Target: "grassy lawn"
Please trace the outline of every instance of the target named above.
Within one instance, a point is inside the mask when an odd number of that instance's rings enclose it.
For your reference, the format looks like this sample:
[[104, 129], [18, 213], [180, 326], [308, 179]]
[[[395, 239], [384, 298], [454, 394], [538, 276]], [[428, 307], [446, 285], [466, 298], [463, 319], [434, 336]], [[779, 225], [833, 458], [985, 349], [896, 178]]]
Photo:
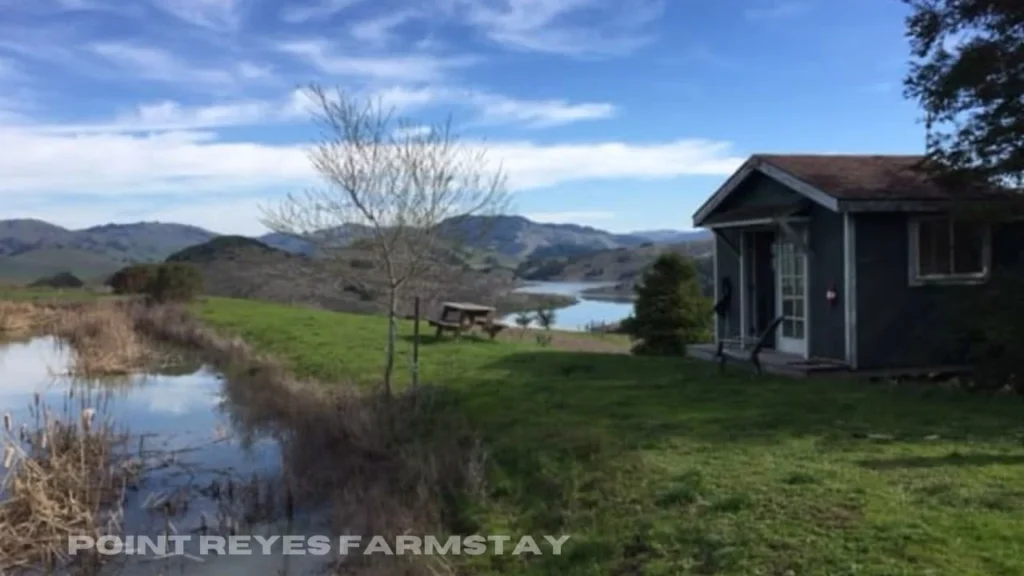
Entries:
[[62, 301], [77, 300], [88, 300], [110, 295], [102, 292], [85, 289], [64, 289], [42, 288], [32, 288], [20, 286], [0, 285], [0, 300], [14, 301], [19, 300], [58, 300]]
[[[499, 341], [429, 341], [421, 347], [422, 380], [448, 388], [484, 436], [492, 463], [488, 500], [464, 506], [460, 532], [573, 535], [561, 556], [464, 556], [474, 573], [543, 574], [917, 575], [1024, 574], [1024, 404], [1016, 398], [977, 397], [933, 387], [832, 380], [757, 378], [739, 371], [721, 377], [713, 366], [677, 358], [641, 358], [618, 354], [627, 344], [610, 337], [580, 335], [543, 348], [532, 339], [512, 334]], [[387, 323], [382, 319], [223, 299], [210, 299], [196, 305], [204, 320], [282, 358], [301, 374], [331, 382], [379, 379]], [[407, 382], [411, 327], [403, 322], [399, 375]]]

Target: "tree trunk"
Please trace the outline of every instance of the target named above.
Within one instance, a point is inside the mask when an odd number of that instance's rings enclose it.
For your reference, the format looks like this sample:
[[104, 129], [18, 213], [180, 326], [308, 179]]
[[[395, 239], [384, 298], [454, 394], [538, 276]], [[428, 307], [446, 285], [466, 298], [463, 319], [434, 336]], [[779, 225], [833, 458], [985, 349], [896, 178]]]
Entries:
[[397, 335], [397, 315], [398, 287], [392, 286], [389, 291], [388, 324], [388, 334], [386, 352], [386, 359], [383, 383], [386, 398], [390, 399], [392, 395], [392, 379], [394, 368], [395, 350], [395, 346]]

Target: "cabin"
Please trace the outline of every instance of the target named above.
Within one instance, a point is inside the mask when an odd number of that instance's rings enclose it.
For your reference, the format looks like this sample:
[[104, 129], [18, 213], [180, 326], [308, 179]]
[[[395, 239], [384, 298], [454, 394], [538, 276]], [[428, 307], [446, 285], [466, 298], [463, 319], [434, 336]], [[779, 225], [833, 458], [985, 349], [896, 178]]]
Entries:
[[927, 168], [923, 157], [886, 155], [755, 155], [751, 157], [693, 214], [693, 227], [710, 229], [714, 233], [715, 345], [696, 345], [687, 350], [692, 357], [711, 359], [724, 342], [750, 343], [763, 334], [763, 361], [769, 371], [791, 374], [824, 371], [866, 372], [923, 371], [964, 367], [967, 352], [951, 326], [956, 303], [986, 283], [995, 270], [1024, 267], [1024, 222], [1017, 218], [998, 219], [965, 217], [972, 207], [1018, 206], [1020, 195], [999, 189], [942, 186]]

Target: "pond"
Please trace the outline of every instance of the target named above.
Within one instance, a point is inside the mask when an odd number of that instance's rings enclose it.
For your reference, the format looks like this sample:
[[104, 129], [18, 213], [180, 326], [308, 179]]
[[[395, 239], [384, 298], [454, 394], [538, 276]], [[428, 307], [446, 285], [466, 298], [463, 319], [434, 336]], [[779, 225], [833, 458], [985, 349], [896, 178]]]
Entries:
[[[107, 420], [131, 433], [130, 451], [142, 461], [145, 472], [137, 490], [131, 491], [124, 508], [124, 534], [156, 537], [171, 525], [176, 534], [190, 534], [202, 526], [237, 522], [239, 534], [286, 534], [307, 535], [326, 532], [318, 515], [298, 512], [287, 527], [270, 513], [238, 521], [228, 519], [224, 494], [210, 487], [231, 485], [248, 494], [249, 487], [271, 493], [270, 483], [281, 476], [282, 448], [269, 434], [243, 428], [236, 406], [228, 397], [223, 377], [202, 365], [179, 365], [160, 373], [140, 374], [121, 378], [88, 381], [68, 375], [73, 353], [54, 338], [44, 337], [24, 342], [0, 343], [0, 410], [12, 417], [12, 438], [24, 424], [32, 430], [36, 406], [47, 406], [52, 416], [73, 423], [84, 408], [95, 408], [97, 421]], [[165, 573], [218, 574], [310, 573], [323, 567], [325, 556], [285, 556], [275, 547], [275, 555], [202, 555], [201, 561], [182, 557], [122, 556], [103, 568], [111, 573], [133, 575]], [[165, 502], [188, 502], [169, 514]], [[199, 545], [197, 538], [185, 543], [186, 552], [199, 555], [189, 547]], [[7, 472], [0, 466], [0, 477]]]
[[[541, 294], [567, 295], [580, 299], [575, 305], [557, 309], [553, 328], [561, 330], [584, 331], [589, 324], [618, 323], [633, 312], [633, 303], [583, 297], [583, 292], [589, 289], [615, 286], [613, 282], [532, 282], [515, 290], [514, 292]], [[515, 315], [509, 315], [502, 319], [506, 324], [514, 325]]]

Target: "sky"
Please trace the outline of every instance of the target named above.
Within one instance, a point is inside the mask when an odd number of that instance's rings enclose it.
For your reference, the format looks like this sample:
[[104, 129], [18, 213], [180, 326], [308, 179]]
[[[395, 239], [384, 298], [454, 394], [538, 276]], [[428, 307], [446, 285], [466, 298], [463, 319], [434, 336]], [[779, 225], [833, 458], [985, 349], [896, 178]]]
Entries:
[[539, 221], [577, 223], [615, 231], [691, 228], [693, 211], [752, 153], [921, 153], [925, 141], [918, 108], [900, 94], [909, 53], [904, 34], [905, 6], [896, 0], [298, 0], [0, 0], [0, 218], [38, 218], [74, 229], [109, 222], [158, 221], [188, 223], [222, 233], [260, 234], [262, 209], [318, 183], [307, 152], [318, 137], [302, 87], [314, 83], [385, 104], [414, 123], [430, 124], [449, 117], [466, 143], [486, 146], [487, 159], [506, 170], [513, 211]]

